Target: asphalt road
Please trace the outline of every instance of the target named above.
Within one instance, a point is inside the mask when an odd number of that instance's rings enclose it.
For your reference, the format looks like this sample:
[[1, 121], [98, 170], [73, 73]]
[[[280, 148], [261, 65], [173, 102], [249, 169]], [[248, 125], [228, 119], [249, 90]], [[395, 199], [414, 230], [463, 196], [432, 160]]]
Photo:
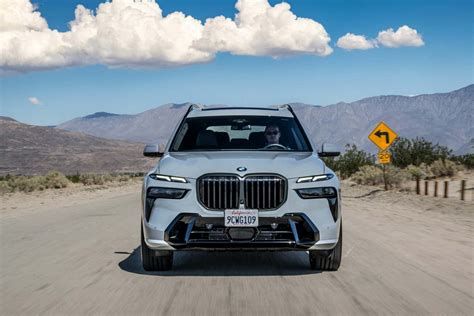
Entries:
[[402, 203], [374, 199], [344, 198], [344, 238], [343, 261], [340, 271], [320, 273], [309, 269], [307, 254], [303, 252], [265, 253], [232, 252], [224, 253], [187, 252], [176, 254], [174, 270], [164, 273], [146, 273], [141, 267], [139, 252], [139, 193], [82, 202], [77, 205], [4, 218], [1, 222], [1, 314], [101, 314], [232, 315], [265, 314], [280, 315], [393, 313], [398, 314], [472, 314], [474, 309], [473, 267], [473, 235], [471, 215], [450, 215], [408, 207]]

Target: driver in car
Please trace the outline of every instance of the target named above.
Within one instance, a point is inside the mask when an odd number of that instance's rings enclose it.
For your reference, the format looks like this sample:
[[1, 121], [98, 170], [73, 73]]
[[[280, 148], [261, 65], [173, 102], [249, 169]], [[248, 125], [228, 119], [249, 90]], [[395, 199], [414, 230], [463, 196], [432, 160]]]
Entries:
[[266, 146], [275, 144], [279, 144], [280, 136], [280, 131], [278, 126], [274, 125], [268, 125], [265, 130], [264, 136], [265, 135]]

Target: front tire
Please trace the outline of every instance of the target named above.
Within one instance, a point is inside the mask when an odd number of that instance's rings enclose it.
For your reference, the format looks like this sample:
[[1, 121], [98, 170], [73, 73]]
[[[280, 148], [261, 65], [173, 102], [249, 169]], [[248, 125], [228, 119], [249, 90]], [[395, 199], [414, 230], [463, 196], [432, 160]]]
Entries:
[[149, 271], [166, 271], [172, 269], [173, 259], [173, 251], [159, 251], [151, 249], [148, 247], [144, 240], [143, 225], [141, 228], [141, 255], [142, 263], [144, 270]]
[[328, 271], [337, 271], [340, 266], [342, 258], [342, 241], [343, 237], [342, 230], [342, 224], [341, 224], [339, 237], [338, 242], [334, 248], [328, 252], [323, 250], [324, 251], [318, 250], [313, 250], [309, 251], [309, 255], [310, 265], [311, 269], [315, 270]]

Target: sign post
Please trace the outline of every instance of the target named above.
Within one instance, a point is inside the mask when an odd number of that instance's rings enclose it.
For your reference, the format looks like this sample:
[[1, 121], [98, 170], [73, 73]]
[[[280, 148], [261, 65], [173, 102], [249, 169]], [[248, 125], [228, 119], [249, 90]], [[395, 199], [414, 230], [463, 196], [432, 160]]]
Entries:
[[380, 150], [377, 155], [379, 164], [382, 164], [383, 168], [384, 189], [388, 191], [388, 187], [386, 175], [386, 164], [389, 164], [391, 161], [391, 154], [387, 150], [392, 144], [398, 136], [387, 124], [382, 121], [375, 128], [369, 135], [368, 137]]

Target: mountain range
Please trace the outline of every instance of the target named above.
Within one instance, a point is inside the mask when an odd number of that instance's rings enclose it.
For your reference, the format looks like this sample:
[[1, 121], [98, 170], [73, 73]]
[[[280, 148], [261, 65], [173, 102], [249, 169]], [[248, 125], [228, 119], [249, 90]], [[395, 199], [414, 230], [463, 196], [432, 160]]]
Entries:
[[0, 175], [11, 174], [43, 174], [55, 169], [66, 174], [93, 172], [97, 173], [116, 172], [144, 172], [150, 169], [155, 160], [142, 157], [143, 144], [100, 138], [93, 136], [47, 127], [28, 125], [7, 117], [0, 117], [0, 133], [1, 137], [0, 148]]
[[[435, 143], [448, 146], [458, 154], [469, 153], [474, 153], [474, 84], [462, 88], [448, 93], [425, 94], [413, 96], [387, 95], [366, 98], [350, 103], [342, 102], [325, 106], [321, 106], [299, 103], [291, 103], [292, 107], [314, 142], [319, 145], [324, 142], [334, 143], [342, 147], [347, 144], [354, 144], [363, 149], [374, 153], [378, 149], [368, 140], [367, 136], [381, 120], [387, 123], [399, 136], [408, 138], [423, 137]], [[125, 115], [101, 112], [74, 119], [59, 125], [55, 128], [79, 132], [105, 138], [145, 143], [166, 143], [174, 129], [188, 108], [188, 103], [176, 104], [170, 103], [133, 115]]]

